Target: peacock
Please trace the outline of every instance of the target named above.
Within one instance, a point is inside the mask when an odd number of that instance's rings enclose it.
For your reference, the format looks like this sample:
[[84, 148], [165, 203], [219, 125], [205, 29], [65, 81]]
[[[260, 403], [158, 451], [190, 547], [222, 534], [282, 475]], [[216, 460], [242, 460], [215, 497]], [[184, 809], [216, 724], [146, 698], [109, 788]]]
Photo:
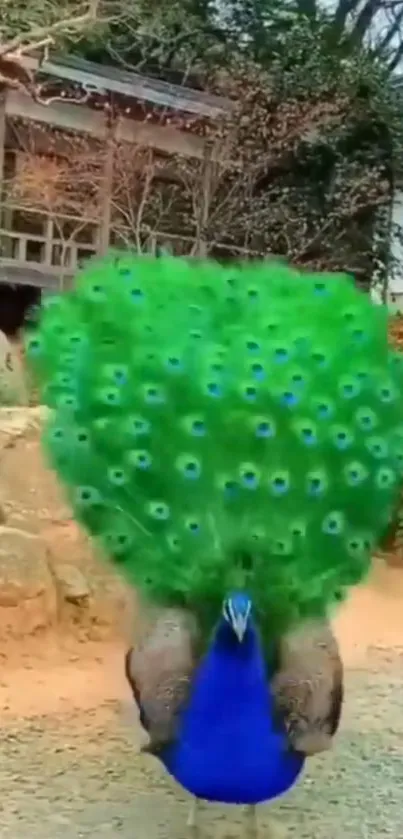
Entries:
[[[386, 309], [372, 304], [347, 275], [302, 273], [282, 263], [266, 262], [228, 265], [163, 256], [159, 258], [114, 252], [84, 267], [70, 293], [46, 299], [37, 326], [26, 334], [26, 351], [51, 414], [43, 436], [48, 460], [64, 484], [73, 513], [148, 605], [141, 633], [125, 657], [126, 674], [150, 740], [146, 747], [196, 800], [247, 805], [249, 834], [256, 836], [256, 805], [285, 793], [300, 777], [307, 757], [328, 748], [339, 724], [343, 698], [343, 666], [328, 618], [350, 589], [366, 577], [372, 554], [386, 530], [398, 499], [403, 475], [403, 356], [388, 349]], [[189, 824], [198, 826], [194, 807]]]

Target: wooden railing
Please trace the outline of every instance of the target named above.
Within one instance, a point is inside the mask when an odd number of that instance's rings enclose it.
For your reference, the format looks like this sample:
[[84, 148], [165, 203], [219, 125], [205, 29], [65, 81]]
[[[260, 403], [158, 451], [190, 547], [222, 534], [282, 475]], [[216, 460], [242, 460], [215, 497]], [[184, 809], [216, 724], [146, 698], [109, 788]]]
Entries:
[[[51, 289], [68, 286], [71, 279], [86, 259], [101, 253], [101, 245], [99, 227], [94, 219], [82, 219], [72, 216], [63, 216], [63, 220], [75, 229], [69, 238], [62, 239], [59, 232], [61, 225], [44, 212], [23, 206], [0, 203], [2, 214], [2, 226], [0, 226], [0, 282], [7, 282], [31, 284]], [[142, 252], [157, 254], [166, 251], [176, 255], [187, 255], [197, 257], [209, 255], [223, 261], [238, 257], [245, 259], [259, 255], [244, 248], [219, 243], [212, 246], [204, 241], [196, 241], [193, 236], [166, 232], [142, 230], [140, 235], [141, 241], [137, 242], [129, 229], [117, 228], [112, 225], [110, 230], [109, 239], [111, 246], [121, 248], [134, 247], [139, 246]], [[13, 229], [13, 212], [23, 212], [43, 219], [43, 233], [23, 232]], [[76, 241], [82, 234], [87, 224], [93, 229], [92, 241]]]
[[[2, 223], [0, 227], [0, 265], [17, 268], [19, 272], [35, 270], [41, 271], [46, 275], [52, 274], [59, 278], [67, 274], [74, 274], [82, 262], [98, 252], [99, 240], [99, 232], [97, 222], [93, 219], [88, 219], [71, 216], [65, 216], [56, 220], [43, 211], [14, 204], [3, 203], [0, 207], [2, 214]], [[24, 232], [14, 229], [13, 219], [15, 213], [22, 213], [38, 222], [38, 228], [42, 227], [42, 232]], [[92, 231], [91, 241], [79, 241], [79, 235], [87, 225]], [[63, 240], [61, 235], [63, 223], [70, 224], [74, 232]]]

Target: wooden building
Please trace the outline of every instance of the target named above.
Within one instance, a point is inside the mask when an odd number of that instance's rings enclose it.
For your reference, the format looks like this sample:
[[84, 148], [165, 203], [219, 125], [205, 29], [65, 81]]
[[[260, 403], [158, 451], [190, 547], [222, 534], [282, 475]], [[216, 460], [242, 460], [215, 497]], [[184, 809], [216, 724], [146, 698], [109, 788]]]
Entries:
[[[128, 230], [126, 239], [117, 233], [111, 201], [117, 144], [125, 148], [127, 157], [126, 172], [130, 170], [130, 149], [151, 150], [166, 162], [175, 155], [193, 162], [203, 174], [207, 195], [212, 153], [201, 133], [191, 127], [206, 120], [215, 120], [230, 104], [225, 100], [201, 91], [114, 68], [100, 66], [81, 58], [46, 59], [41, 64], [30, 58], [31, 68], [42, 81], [46, 96], [36, 84], [36, 96], [20, 88], [3, 90], [0, 108], [0, 167], [1, 189], [0, 222], [0, 283], [31, 286], [52, 290], [68, 284], [82, 261], [94, 254], [102, 254], [111, 245], [136, 244]], [[85, 139], [93, 163], [97, 154], [102, 161], [95, 198], [89, 202], [90, 211], [75, 209], [74, 200], [56, 209], [48, 207], [45, 198], [50, 189], [51, 175], [46, 172], [53, 158], [61, 152], [67, 161], [69, 154], [67, 147], [72, 137]], [[143, 247], [150, 250], [168, 245], [173, 252], [192, 253], [192, 236], [155, 229], [143, 235]], [[15, 186], [24, 167], [32, 156], [37, 157], [37, 185], [31, 177], [30, 191], [21, 197]], [[80, 183], [72, 191], [86, 188], [85, 177], [80, 173]], [[203, 243], [198, 242], [198, 253], [203, 252]]]

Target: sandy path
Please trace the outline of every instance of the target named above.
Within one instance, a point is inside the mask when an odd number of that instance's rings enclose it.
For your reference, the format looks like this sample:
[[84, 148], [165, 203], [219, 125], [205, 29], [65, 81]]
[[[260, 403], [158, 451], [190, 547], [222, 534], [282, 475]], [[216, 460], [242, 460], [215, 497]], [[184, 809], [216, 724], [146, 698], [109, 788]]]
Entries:
[[[0, 836], [5, 839], [71, 839], [96, 835], [108, 839], [180, 839], [186, 835], [186, 796], [169, 781], [152, 759], [137, 755], [140, 734], [122, 675], [120, 647], [47, 642], [3, 651], [0, 661], [0, 701], [2, 728], [0, 735]], [[277, 834], [309, 839], [403, 839], [403, 573], [396, 571], [378, 573], [372, 584], [357, 593], [336, 622], [347, 666], [347, 700], [342, 729], [332, 753], [311, 761], [302, 783], [278, 805], [261, 808], [261, 835], [268, 837], [267, 816], [275, 817]], [[204, 837], [242, 836], [242, 811], [207, 806], [202, 816]]]

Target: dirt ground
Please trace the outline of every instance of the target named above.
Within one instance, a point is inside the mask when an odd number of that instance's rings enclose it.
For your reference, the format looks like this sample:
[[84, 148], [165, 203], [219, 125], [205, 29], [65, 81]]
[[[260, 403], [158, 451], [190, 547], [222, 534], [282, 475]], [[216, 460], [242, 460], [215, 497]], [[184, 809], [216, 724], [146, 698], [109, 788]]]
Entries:
[[[54, 638], [7, 646], [1, 653], [0, 698], [1, 718], [0, 749], [0, 834], [3, 839], [75, 839], [94, 835], [108, 839], [179, 839], [186, 836], [187, 798], [167, 777], [152, 758], [137, 755], [141, 735], [122, 674], [122, 647], [118, 644], [87, 643]], [[320, 839], [377, 839], [382, 836], [400, 839], [403, 835], [403, 572], [390, 570], [377, 573], [372, 583], [353, 597], [336, 622], [347, 667], [347, 700], [342, 729], [331, 754], [311, 760], [301, 783], [278, 804], [260, 808], [260, 836], [270, 838], [269, 823], [275, 826], [275, 836]], [[243, 812], [237, 808], [225, 809], [206, 805], [200, 817], [204, 837], [243, 836]]]

